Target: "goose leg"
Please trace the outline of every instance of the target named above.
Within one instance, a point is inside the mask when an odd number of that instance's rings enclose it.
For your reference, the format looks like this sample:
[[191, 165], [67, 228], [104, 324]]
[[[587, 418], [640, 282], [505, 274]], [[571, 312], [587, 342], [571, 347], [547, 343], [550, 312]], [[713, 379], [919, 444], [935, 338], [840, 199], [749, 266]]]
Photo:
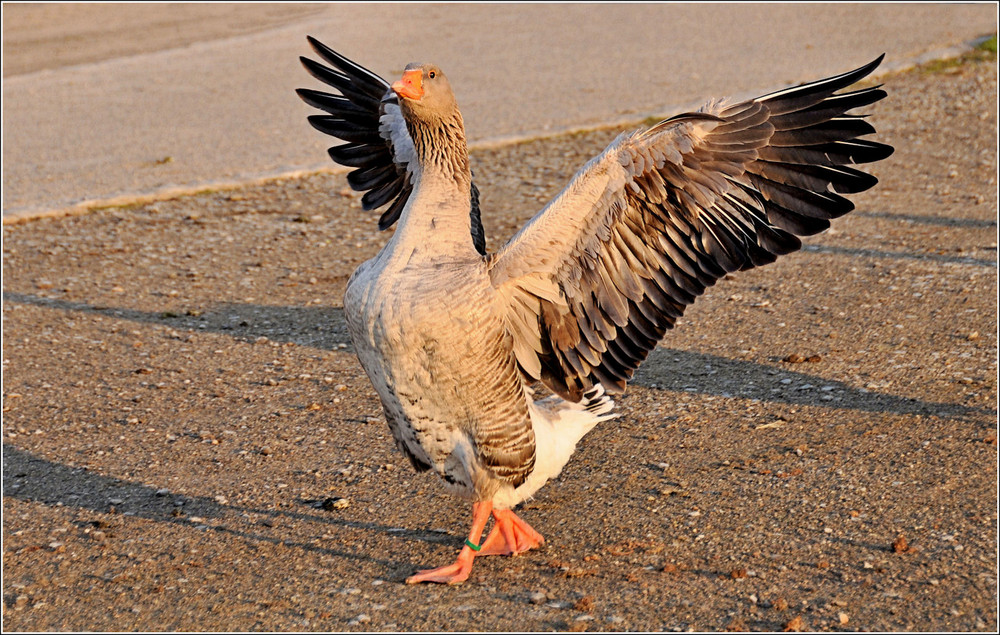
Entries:
[[477, 555], [516, 555], [541, 546], [544, 542], [544, 538], [511, 510], [493, 510], [493, 515], [495, 522], [492, 530], [482, 545], [481, 550]]
[[[467, 579], [471, 571], [473, 560], [478, 553], [465, 544], [453, 564], [433, 569], [421, 570], [406, 579], [407, 584], [416, 584], [422, 582], [431, 582], [451, 584], [458, 584]], [[492, 511], [492, 502], [487, 501], [473, 503], [473, 520], [467, 541], [478, 545], [483, 531]]]

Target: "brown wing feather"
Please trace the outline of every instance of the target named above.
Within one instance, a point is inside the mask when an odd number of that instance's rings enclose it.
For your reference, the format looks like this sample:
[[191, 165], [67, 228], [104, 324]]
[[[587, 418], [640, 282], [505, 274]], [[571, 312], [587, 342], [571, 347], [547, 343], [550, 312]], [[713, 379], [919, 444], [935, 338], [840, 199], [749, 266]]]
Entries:
[[515, 339], [515, 353], [521, 369], [567, 399], [576, 401], [597, 382], [611, 392], [621, 392], [633, 373], [688, 305], [725, 274], [762, 265], [802, 247], [798, 237], [826, 230], [830, 220], [851, 211], [853, 203], [839, 194], [864, 191], [878, 182], [874, 177], [845, 165], [878, 161], [893, 153], [889, 145], [856, 139], [875, 130], [860, 118], [845, 112], [883, 99], [885, 92], [876, 87], [834, 94], [874, 71], [882, 59], [841, 75], [733, 105], [709, 104], [701, 112], [679, 115], [643, 131], [618, 137], [604, 153], [587, 164], [551, 204], [530, 221], [490, 262], [493, 285], [509, 303], [508, 322]]

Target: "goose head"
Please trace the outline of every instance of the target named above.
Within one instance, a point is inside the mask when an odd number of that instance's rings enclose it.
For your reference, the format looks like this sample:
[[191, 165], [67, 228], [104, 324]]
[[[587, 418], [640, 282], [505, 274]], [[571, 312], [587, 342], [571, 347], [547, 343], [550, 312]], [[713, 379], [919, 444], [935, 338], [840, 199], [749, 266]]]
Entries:
[[391, 88], [396, 94], [404, 116], [424, 121], [446, 118], [458, 110], [454, 94], [447, 78], [440, 68], [432, 64], [410, 63], [406, 68], [401, 78], [392, 84]]

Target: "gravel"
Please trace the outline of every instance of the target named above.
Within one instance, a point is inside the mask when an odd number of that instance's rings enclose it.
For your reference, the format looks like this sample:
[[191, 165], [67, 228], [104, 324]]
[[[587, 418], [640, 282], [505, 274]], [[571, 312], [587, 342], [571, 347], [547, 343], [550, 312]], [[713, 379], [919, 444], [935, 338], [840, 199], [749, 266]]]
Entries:
[[[451, 562], [463, 542], [469, 510], [432, 478], [415, 474], [395, 449], [374, 394], [348, 343], [340, 301], [349, 273], [388, 239], [341, 178], [325, 174], [3, 227], [4, 626], [6, 630], [619, 630], [905, 630], [996, 631], [997, 174], [996, 62], [971, 62], [887, 77], [889, 96], [870, 118], [897, 153], [875, 168], [881, 184], [856, 199], [858, 209], [776, 265], [726, 278], [695, 304], [637, 374], [619, 407], [622, 416], [587, 435], [562, 475], [521, 508], [522, 515], [547, 538], [544, 548], [515, 558], [481, 558], [462, 587], [408, 586], [402, 581], [416, 569]], [[601, 130], [476, 152], [473, 158], [493, 250], [618, 132]]]

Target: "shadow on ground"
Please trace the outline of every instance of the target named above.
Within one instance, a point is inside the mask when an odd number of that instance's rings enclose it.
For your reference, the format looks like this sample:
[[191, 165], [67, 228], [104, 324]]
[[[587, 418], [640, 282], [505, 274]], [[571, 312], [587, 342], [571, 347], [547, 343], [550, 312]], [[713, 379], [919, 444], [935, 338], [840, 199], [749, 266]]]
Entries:
[[[208, 498], [183, 495], [135, 482], [93, 473], [84, 467], [74, 467], [47, 460], [6, 443], [3, 447], [3, 477], [5, 498], [12, 498], [54, 506], [70, 507], [105, 514], [112, 513], [229, 534], [243, 539], [284, 545], [335, 557], [375, 562], [388, 567], [410, 567], [412, 563], [372, 558], [362, 553], [333, 549], [308, 542], [296, 542], [283, 539], [279, 530], [275, 536], [267, 535], [268, 522], [280, 527], [274, 520], [295, 520], [382, 533], [399, 539], [460, 546], [460, 539], [437, 531], [413, 530], [367, 522], [349, 521], [318, 513], [278, 510], [271, 508], [253, 508], [219, 502]], [[213, 519], [212, 523], [200, 525], [192, 519]], [[310, 501], [299, 501], [303, 506], [311, 508]], [[253, 531], [252, 526], [259, 526], [264, 531]]]
[[[871, 391], [817, 375], [703, 353], [661, 347], [654, 350], [633, 379], [633, 384], [661, 390], [750, 399], [770, 402], [889, 413], [901, 415], [926, 415], [948, 417], [988, 414], [995, 415], [996, 411], [943, 402], [935, 402]], [[158, 324], [178, 329], [220, 333], [251, 340], [261, 337], [276, 341], [328, 350], [352, 350], [342, 307], [305, 307], [228, 303], [220, 303], [198, 316], [101, 306], [14, 292], [3, 292], [3, 301], [44, 307], [69, 312], [93, 313], [143, 323]], [[656, 371], [664, 366], [670, 366], [670, 372]], [[655, 376], [655, 382], [647, 378]]]

